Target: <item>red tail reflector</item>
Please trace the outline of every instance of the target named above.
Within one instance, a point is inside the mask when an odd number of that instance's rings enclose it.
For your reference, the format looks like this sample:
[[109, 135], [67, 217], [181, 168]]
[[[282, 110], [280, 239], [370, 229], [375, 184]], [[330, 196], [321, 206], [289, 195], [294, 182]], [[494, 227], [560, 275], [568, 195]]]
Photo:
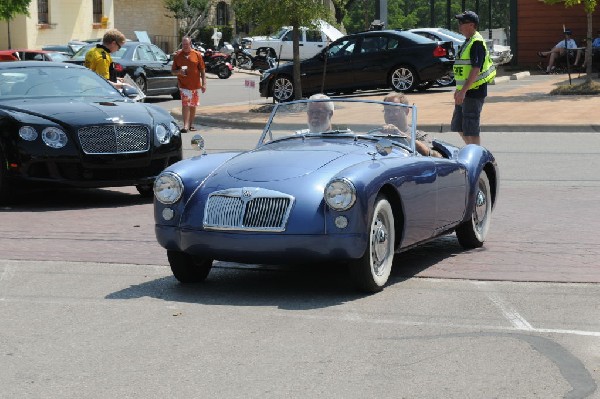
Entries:
[[117, 72], [123, 72], [124, 69], [122, 65], [118, 63], [116, 63], [115, 62], [114, 67]]
[[439, 45], [434, 49], [433, 56], [438, 57], [444, 57], [448, 55], [446, 49]]

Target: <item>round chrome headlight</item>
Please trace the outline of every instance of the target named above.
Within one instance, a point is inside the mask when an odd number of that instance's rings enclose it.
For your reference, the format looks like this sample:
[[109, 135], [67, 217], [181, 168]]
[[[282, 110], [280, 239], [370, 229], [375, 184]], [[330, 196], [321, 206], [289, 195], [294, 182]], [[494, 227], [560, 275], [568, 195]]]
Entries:
[[24, 140], [29, 141], [33, 141], [38, 138], [38, 134], [37, 132], [33, 127], [29, 126], [22, 126], [19, 130], [19, 136]]
[[170, 130], [172, 135], [174, 136], [178, 136], [180, 133], [180, 132], [179, 128], [175, 122], [171, 121], [170, 124]]
[[68, 139], [66, 133], [60, 129], [55, 127], [46, 127], [42, 132], [42, 139], [46, 145], [52, 148], [58, 149], [64, 147], [67, 143]]
[[155, 126], [155, 134], [160, 144], [165, 144], [169, 142], [170, 140], [170, 133], [164, 125], [160, 124]]
[[324, 193], [324, 197], [327, 204], [331, 209], [338, 211], [343, 211], [352, 207], [356, 200], [356, 191], [354, 185], [349, 181], [345, 179], [337, 179], [329, 182], [326, 187]]
[[180, 199], [184, 188], [183, 184], [179, 176], [169, 171], [158, 176], [154, 183], [154, 187], [153, 188], [156, 199], [163, 204], [172, 204]]

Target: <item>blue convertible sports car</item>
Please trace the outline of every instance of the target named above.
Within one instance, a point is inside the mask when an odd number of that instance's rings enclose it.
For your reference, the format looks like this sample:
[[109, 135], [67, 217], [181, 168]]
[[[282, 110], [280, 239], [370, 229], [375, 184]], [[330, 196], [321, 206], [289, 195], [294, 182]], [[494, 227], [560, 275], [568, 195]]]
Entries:
[[[346, 262], [358, 288], [367, 292], [381, 291], [388, 279], [395, 254], [445, 234], [455, 232], [459, 242], [465, 248], [481, 247], [486, 237], [498, 192], [499, 175], [495, 159], [488, 149], [471, 144], [460, 148], [435, 140], [430, 145], [444, 157], [422, 156], [415, 149], [417, 107], [369, 100], [305, 100], [276, 105], [256, 147], [248, 152], [204, 154], [172, 164], [158, 176], [154, 185], [156, 234], [158, 242], [166, 249], [173, 275], [182, 283], [200, 282], [206, 278], [214, 260], [254, 263], [304, 263], [313, 261]], [[412, 127], [405, 135], [399, 131], [391, 133], [390, 126], [384, 122], [384, 110], [399, 106], [412, 112]], [[318, 125], [318, 112], [332, 119]], [[193, 142], [203, 148], [203, 139], [195, 135]], [[315, 104], [326, 105], [326, 110], [314, 108]]]

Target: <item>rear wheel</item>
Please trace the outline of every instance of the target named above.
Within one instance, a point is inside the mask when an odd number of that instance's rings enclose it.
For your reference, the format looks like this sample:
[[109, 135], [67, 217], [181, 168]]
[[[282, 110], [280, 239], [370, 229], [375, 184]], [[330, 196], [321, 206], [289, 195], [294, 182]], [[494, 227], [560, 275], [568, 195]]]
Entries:
[[230, 77], [232, 73], [228, 66], [224, 64], [221, 64], [218, 68], [217, 72], [217, 76], [221, 79], [226, 79]]
[[416, 74], [413, 68], [408, 66], [399, 66], [392, 70], [390, 77], [390, 85], [393, 90], [400, 92], [406, 92], [413, 91], [417, 86], [419, 82]]
[[460, 245], [464, 248], [469, 249], [481, 247], [486, 239], [491, 221], [491, 216], [492, 202], [490, 184], [486, 173], [482, 171], [480, 175], [475, 193], [475, 201], [473, 210], [470, 219], [460, 225], [456, 229], [456, 234]]
[[137, 84], [144, 94], [145, 95], [147, 95], [147, 84], [146, 80], [143, 75], [138, 75], [135, 79], [135, 83]]
[[378, 196], [376, 200], [371, 221], [368, 232], [368, 244], [364, 255], [358, 260], [351, 262], [350, 267], [351, 276], [357, 288], [362, 291], [371, 293], [381, 291], [387, 282], [390, 275], [394, 256], [395, 233], [394, 218], [391, 206], [384, 196]]
[[211, 270], [213, 259], [190, 255], [183, 252], [173, 251], [168, 250], [167, 253], [168, 260], [173, 274], [178, 281], [184, 284], [201, 282], [205, 280]]
[[284, 102], [291, 101], [294, 97], [294, 85], [290, 78], [286, 76], [280, 76], [275, 79], [273, 83], [272, 90], [273, 97], [276, 101], [280, 102]]

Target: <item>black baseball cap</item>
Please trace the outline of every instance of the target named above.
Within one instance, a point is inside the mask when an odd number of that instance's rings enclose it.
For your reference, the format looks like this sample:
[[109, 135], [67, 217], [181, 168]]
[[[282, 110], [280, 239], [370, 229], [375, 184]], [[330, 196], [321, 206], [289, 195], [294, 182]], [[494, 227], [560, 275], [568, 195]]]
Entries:
[[472, 22], [478, 25], [479, 23], [479, 18], [477, 14], [475, 12], [471, 11], [464, 11], [464, 12], [455, 16], [456, 19], [460, 22]]
[[570, 29], [565, 29], [564, 34], [567, 35], [572, 35], [572, 30]]

